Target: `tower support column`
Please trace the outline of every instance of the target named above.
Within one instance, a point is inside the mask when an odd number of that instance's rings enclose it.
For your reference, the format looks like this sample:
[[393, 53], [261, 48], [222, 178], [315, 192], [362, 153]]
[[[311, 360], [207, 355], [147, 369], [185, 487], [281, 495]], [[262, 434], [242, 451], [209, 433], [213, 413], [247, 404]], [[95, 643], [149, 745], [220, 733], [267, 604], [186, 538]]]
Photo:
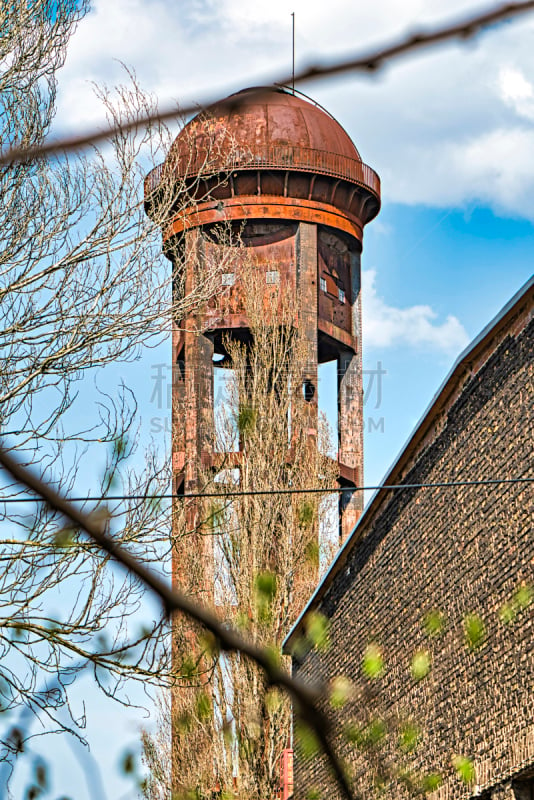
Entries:
[[[185, 428], [184, 493], [198, 493], [202, 487], [202, 473], [212, 467], [214, 426], [213, 415], [213, 358], [214, 348], [212, 340], [206, 336], [202, 329], [200, 316], [186, 318], [184, 326], [185, 379], [184, 383], [185, 407], [185, 420], [176, 419], [176, 425]], [[191, 538], [190, 547], [201, 550], [203, 558], [203, 585], [197, 587], [202, 601], [211, 604], [213, 600], [213, 582], [214, 570], [212, 537], [202, 535], [202, 502], [189, 502], [187, 517], [187, 527]], [[198, 228], [185, 232], [186, 293], [192, 292], [197, 276], [205, 267], [202, 234]]]
[[[361, 360], [359, 355], [345, 349], [338, 355], [338, 417], [339, 447], [338, 460], [345, 474], [340, 476], [341, 484], [348, 487], [361, 485], [362, 475], [362, 401]], [[357, 491], [352, 494], [344, 493], [340, 498], [340, 544], [350, 535], [361, 513], [363, 506], [362, 491]]]
[[[173, 334], [173, 397], [172, 420], [174, 481], [176, 488], [181, 487], [186, 494], [199, 494], [204, 484], [203, 476], [213, 467], [213, 341], [204, 334], [202, 308], [197, 314], [186, 317]], [[190, 787], [192, 781], [199, 779], [215, 787], [217, 774], [212, 733], [209, 728], [203, 729], [199, 726], [192, 732], [184, 732], [182, 719], [188, 715], [194, 719], [199, 695], [212, 695], [210, 658], [202, 655], [203, 649], [199, 643], [200, 625], [177, 618], [172, 639], [173, 663], [178, 675], [185, 657], [197, 665], [198, 675], [191, 685], [171, 692], [171, 780], [173, 795], [179, 796]], [[173, 547], [173, 584], [205, 605], [212, 606], [214, 602], [215, 565], [212, 536], [206, 534], [206, 504], [200, 499], [176, 500], [175, 541]], [[191, 229], [184, 233], [183, 267], [185, 271], [185, 293], [192, 293], [199, 275], [205, 268], [204, 243], [201, 229]], [[185, 737], [190, 737], [198, 751], [204, 754], [202, 763], [205, 773], [197, 772], [194, 778], [182, 755]], [[183, 511], [178, 504], [185, 504]]]
[[302, 379], [304, 396], [308, 400], [309, 410], [309, 418], [308, 431], [310, 439], [310, 443], [316, 446], [318, 429], [318, 396], [317, 391], [318, 377], [317, 308], [317, 266], [318, 262], [317, 239], [317, 225], [300, 221], [298, 230], [297, 253], [297, 285], [298, 321], [301, 338], [304, 345], [304, 359]]

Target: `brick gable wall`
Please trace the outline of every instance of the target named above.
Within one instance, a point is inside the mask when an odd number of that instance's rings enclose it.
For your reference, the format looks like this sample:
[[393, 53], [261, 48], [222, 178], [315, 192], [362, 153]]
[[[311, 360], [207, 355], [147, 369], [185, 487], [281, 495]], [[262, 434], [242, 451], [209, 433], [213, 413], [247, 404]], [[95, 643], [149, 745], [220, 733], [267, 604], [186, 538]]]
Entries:
[[[477, 486], [437, 489], [410, 489], [388, 494], [357, 530], [358, 540], [315, 608], [330, 619], [332, 644], [326, 653], [310, 652], [293, 666], [299, 678], [325, 680], [342, 673], [368, 694], [364, 703], [371, 717], [413, 720], [423, 732], [416, 754], [404, 759], [405, 765], [418, 772], [440, 772], [444, 783], [434, 796], [438, 800], [467, 797], [493, 790], [534, 766], [534, 616], [530, 605], [508, 626], [499, 619], [499, 610], [521, 583], [534, 581], [533, 484], [515, 484], [492, 487]], [[426, 437], [420, 442], [402, 476], [406, 484], [532, 475], [534, 353], [532, 308], [522, 315], [511, 322], [464, 373]], [[312, 789], [318, 789], [323, 800], [337, 797], [321, 758], [307, 760], [297, 754], [295, 768], [295, 799], [303, 800]], [[372, 786], [373, 769], [353, 745], [340, 747], [356, 776], [356, 787], [363, 798], [377, 795]], [[369, 687], [361, 676], [361, 656], [369, 641], [377, 641], [385, 657], [385, 674]], [[487, 627], [484, 645], [471, 653], [464, 643], [463, 620], [467, 613], [479, 614]], [[412, 653], [421, 647], [431, 650], [433, 664], [429, 677], [417, 684], [409, 673]], [[460, 782], [450, 762], [455, 753], [473, 759], [476, 777], [470, 786]], [[448, 621], [443, 636], [430, 640], [422, 624], [427, 613], [437, 607]], [[361, 703], [349, 703], [337, 716], [337, 723], [362, 722]], [[385, 790], [388, 798], [406, 796], [406, 789], [396, 781]], [[393, 741], [383, 752], [398, 764], [398, 751]]]

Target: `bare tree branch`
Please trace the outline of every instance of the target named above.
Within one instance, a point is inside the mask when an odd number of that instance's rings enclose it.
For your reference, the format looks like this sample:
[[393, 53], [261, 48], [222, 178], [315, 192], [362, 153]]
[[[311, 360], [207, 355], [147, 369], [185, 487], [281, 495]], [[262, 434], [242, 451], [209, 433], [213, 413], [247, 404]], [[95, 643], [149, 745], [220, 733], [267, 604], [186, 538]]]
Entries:
[[239, 652], [257, 663], [264, 671], [271, 686], [279, 686], [288, 692], [296, 704], [296, 713], [313, 731], [331, 765], [334, 774], [347, 800], [353, 800], [354, 796], [344, 772], [342, 765], [335, 752], [329, 736], [330, 722], [318, 704], [327, 696], [327, 688], [322, 686], [312, 687], [295, 679], [277, 665], [272, 654], [248, 641], [219, 620], [213, 613], [172, 588], [161, 578], [110, 537], [106, 532], [109, 516], [100, 511], [96, 514], [87, 514], [77, 509], [68, 500], [14, 459], [4, 448], [0, 446], [0, 464], [11, 474], [14, 479], [28, 488], [47, 503], [49, 507], [63, 516], [71, 523], [85, 532], [95, 543], [140, 580], [159, 597], [168, 615], [178, 611], [205, 627], [215, 638], [221, 649], [228, 652]]
[[[455, 39], [463, 40], [470, 38], [490, 25], [518, 16], [534, 9], [534, 0], [525, 2], [505, 4], [457, 23], [434, 30], [413, 33], [397, 42], [367, 54], [359, 55], [331, 64], [319, 64], [306, 67], [294, 76], [294, 83], [301, 83], [313, 79], [324, 78], [351, 72], [375, 72], [389, 62], [405, 54], [443, 42]], [[5, 149], [0, 153], [0, 166], [15, 163], [25, 163], [33, 159], [84, 150], [93, 145], [111, 138], [119, 133], [125, 134], [157, 123], [185, 117], [216, 105], [219, 109], [237, 107], [240, 102], [231, 98], [224, 101], [215, 98], [179, 108], [175, 105], [161, 111], [139, 116], [127, 123], [92, 130], [80, 135], [58, 139], [28, 147], [24, 145]], [[293, 84], [293, 75], [287, 75], [271, 81], [273, 85], [284, 86]]]

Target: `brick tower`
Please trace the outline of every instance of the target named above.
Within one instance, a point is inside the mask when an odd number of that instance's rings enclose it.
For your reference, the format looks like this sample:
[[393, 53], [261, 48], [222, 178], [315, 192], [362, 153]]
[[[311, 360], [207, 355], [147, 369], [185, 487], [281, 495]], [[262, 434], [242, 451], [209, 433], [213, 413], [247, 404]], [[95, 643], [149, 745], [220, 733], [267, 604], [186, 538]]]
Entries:
[[[171, 260], [187, 264], [184, 252], [191, 255], [191, 273], [202, 268], [202, 260], [210, 257], [209, 230], [224, 221], [237, 224], [256, 257], [266, 265], [265, 285], [284, 279], [293, 283], [297, 322], [307, 341], [307, 358], [302, 377], [304, 391], [309, 394], [312, 407], [317, 408], [319, 364], [334, 360], [337, 365], [337, 465], [340, 487], [361, 485], [363, 474], [363, 405], [362, 394], [360, 260], [364, 225], [377, 215], [380, 205], [380, 183], [378, 175], [364, 163], [349, 136], [331, 115], [312, 101], [281, 88], [250, 89], [239, 92], [188, 123], [177, 138], [165, 163], [147, 176], [145, 191], [147, 213], [155, 213], [162, 184], [174, 184], [178, 198], [188, 191], [191, 202], [174, 215], [164, 232], [164, 249]], [[222, 310], [212, 303], [194, 326], [180, 320], [173, 330], [173, 379], [175, 406], [186, 410], [173, 420], [173, 462], [176, 492], [197, 490], [194, 464], [217, 467], [207, 432], [213, 426], [213, 358], [225, 359], [224, 338], [229, 335], [245, 341], [248, 322], [242, 313]], [[339, 536], [341, 544], [352, 530], [362, 510], [362, 492], [342, 494], [339, 505]], [[220, 275], [221, 288], [230, 286], [236, 276], [230, 271]], [[185, 273], [180, 291], [188, 291], [195, 276]], [[201, 336], [191, 329], [202, 328]]]

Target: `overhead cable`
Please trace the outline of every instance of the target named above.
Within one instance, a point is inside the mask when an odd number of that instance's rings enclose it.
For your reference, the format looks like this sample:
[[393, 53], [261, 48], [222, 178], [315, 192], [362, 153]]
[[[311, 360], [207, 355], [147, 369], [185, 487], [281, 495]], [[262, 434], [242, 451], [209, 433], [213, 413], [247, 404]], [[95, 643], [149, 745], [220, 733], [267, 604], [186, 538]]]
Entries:
[[[182, 493], [109, 495], [77, 497], [68, 497], [69, 502], [85, 503], [90, 502], [111, 502], [132, 500], [141, 501], [203, 499], [231, 497], [244, 497], [303, 494], [338, 494], [353, 493], [357, 491], [399, 490], [435, 488], [439, 489], [459, 487], [482, 486], [495, 487], [502, 485], [534, 483], [534, 477], [517, 477], [513, 478], [496, 478], [459, 481], [416, 483], [382, 484], [361, 486], [290, 488], [276, 488], [253, 490], [234, 490], [226, 491], [227, 484], [221, 484], [221, 492], [202, 492]], [[0, 503], [30, 503], [37, 502], [36, 498], [28, 497], [18, 498], [14, 497], [0, 498]]]

